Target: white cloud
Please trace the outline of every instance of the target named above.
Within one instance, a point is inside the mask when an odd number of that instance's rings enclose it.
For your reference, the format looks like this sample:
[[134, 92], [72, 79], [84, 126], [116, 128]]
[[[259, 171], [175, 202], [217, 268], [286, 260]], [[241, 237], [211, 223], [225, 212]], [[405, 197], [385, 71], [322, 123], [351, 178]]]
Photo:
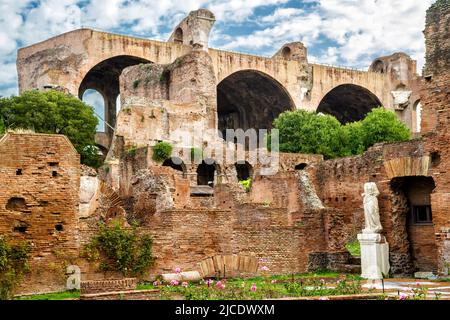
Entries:
[[[130, 33], [162, 40], [168, 38], [168, 33], [189, 11], [201, 8], [208, 8], [215, 13], [217, 20], [211, 39], [212, 44], [229, 50], [250, 51], [271, 56], [283, 43], [294, 41], [302, 41], [311, 49], [316, 48], [311, 60], [328, 63], [349, 65], [359, 67], [366, 67], [374, 57], [399, 51], [405, 51], [418, 61], [419, 69], [424, 63], [424, 40], [422, 35], [426, 10], [434, 0], [305, 0], [301, 2], [316, 4], [312, 9], [289, 7], [289, 0], [187, 0], [181, 1], [163, 0], [0, 0], [0, 89], [0, 94], [6, 95], [17, 90], [17, 77], [15, 69], [15, 53], [18, 47], [28, 45], [76, 28], [82, 25], [99, 29]], [[230, 25], [239, 27], [241, 34], [247, 24], [257, 25], [257, 31], [249, 30], [238, 36], [227, 33]], [[265, 16], [254, 17], [256, 10], [263, 7], [271, 11]]]

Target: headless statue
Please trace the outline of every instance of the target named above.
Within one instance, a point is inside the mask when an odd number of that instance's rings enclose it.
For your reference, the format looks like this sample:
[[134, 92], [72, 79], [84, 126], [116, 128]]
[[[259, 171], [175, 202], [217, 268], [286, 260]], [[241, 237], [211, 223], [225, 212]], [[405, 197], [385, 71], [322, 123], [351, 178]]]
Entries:
[[362, 232], [366, 234], [380, 233], [382, 230], [380, 219], [378, 201], [377, 197], [380, 193], [375, 183], [366, 183], [364, 186], [364, 194], [362, 194], [364, 200], [363, 202], [364, 206], [365, 224], [365, 228]]

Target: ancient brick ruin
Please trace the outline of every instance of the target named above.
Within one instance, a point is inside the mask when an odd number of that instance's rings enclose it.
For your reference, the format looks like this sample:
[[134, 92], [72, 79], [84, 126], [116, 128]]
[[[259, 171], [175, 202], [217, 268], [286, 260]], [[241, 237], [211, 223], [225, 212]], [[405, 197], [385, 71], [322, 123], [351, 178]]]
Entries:
[[[83, 280], [118, 278], [119, 274], [103, 273], [79, 256], [80, 250], [97, 231], [97, 222], [119, 217], [126, 223], [139, 222], [140, 232], [153, 235], [156, 263], [147, 276], [147, 280], [176, 268], [204, 272], [204, 265], [221, 261], [231, 273], [247, 275], [255, 258], [263, 259], [273, 274], [294, 273], [322, 269], [353, 271], [354, 266], [345, 247], [363, 227], [362, 195], [364, 182], [376, 182], [381, 194], [379, 198], [381, 220], [390, 248], [390, 263], [394, 274], [411, 274], [416, 271], [430, 271], [444, 275], [449, 273], [450, 253], [450, 164], [449, 160], [450, 48], [450, 4], [448, 0], [438, 0], [428, 11], [425, 31], [427, 56], [423, 77], [416, 74], [416, 63], [403, 52], [376, 59], [367, 72], [308, 63], [307, 50], [301, 43], [286, 44], [271, 59], [207, 48], [209, 34], [215, 16], [207, 10], [193, 11], [175, 30], [168, 42], [159, 42], [85, 29], [77, 30], [20, 50], [17, 58], [20, 90], [58, 88], [81, 98], [87, 89], [96, 89], [105, 97], [106, 121], [112, 126], [96, 137], [105, 154], [105, 166], [98, 172], [80, 167], [78, 155], [65, 137], [34, 134], [6, 134], [0, 140], [0, 232], [18, 241], [27, 239], [33, 242], [32, 273], [24, 280], [23, 292], [58, 290], [65, 287], [65, 266], [73, 263], [81, 267]], [[210, 154], [204, 162], [190, 163], [183, 157], [194, 148], [218, 147], [224, 150], [236, 150], [236, 144], [224, 142], [216, 133], [228, 129], [270, 129], [273, 120], [285, 110], [306, 109], [335, 115], [342, 123], [362, 119], [372, 108], [381, 105], [393, 111], [418, 135], [409, 142], [376, 145], [360, 156], [326, 161], [319, 155], [279, 154], [276, 175], [266, 175], [268, 168], [251, 160], [253, 150], [244, 151], [234, 161], [219, 161], [218, 154]], [[153, 147], [160, 141], [170, 142], [179, 153], [163, 163], [153, 160]], [[252, 189], [248, 193], [238, 182], [252, 177]], [[205, 133], [186, 144], [183, 139], [186, 133]], [[422, 105], [422, 131], [417, 127], [417, 108]], [[121, 109], [116, 117], [116, 100], [120, 92]]]

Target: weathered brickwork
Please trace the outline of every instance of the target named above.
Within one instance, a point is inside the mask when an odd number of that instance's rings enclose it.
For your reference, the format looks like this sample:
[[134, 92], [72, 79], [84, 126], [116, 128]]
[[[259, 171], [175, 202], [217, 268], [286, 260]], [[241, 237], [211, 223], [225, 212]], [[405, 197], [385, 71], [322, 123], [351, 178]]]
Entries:
[[444, 273], [449, 271], [448, 263], [450, 262], [448, 252], [450, 237], [450, 152], [449, 144], [450, 138], [449, 126], [450, 112], [450, 36], [449, 28], [450, 22], [450, 0], [438, 0], [428, 11], [425, 31], [427, 56], [424, 71], [425, 78], [422, 99], [424, 107], [423, 112], [423, 119], [425, 119], [425, 125], [424, 129], [427, 133], [424, 137], [426, 150], [432, 155], [432, 167], [430, 171], [437, 187], [431, 196], [431, 201], [433, 212], [433, 218], [438, 248], [438, 260], [439, 270]]
[[29, 241], [32, 245], [32, 257], [30, 263], [31, 274], [26, 277], [22, 291], [26, 293], [30, 293], [36, 290], [45, 291], [65, 288], [65, 279], [66, 265], [75, 262], [78, 256], [79, 236], [77, 227], [78, 223], [78, 214], [80, 169], [79, 156], [66, 136], [35, 134], [18, 134], [8, 133], [0, 139], [0, 234], [5, 237], [15, 242]]

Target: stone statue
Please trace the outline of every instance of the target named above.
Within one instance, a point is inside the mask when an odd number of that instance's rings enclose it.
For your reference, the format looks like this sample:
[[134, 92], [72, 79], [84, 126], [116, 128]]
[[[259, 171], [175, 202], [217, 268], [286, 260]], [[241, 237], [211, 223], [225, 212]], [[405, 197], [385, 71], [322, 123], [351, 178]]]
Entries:
[[375, 183], [366, 183], [364, 186], [364, 194], [362, 195], [364, 199], [363, 203], [364, 203], [365, 224], [365, 228], [363, 231], [364, 234], [380, 233], [382, 230], [379, 213], [379, 209], [377, 196], [380, 194], [378, 189]]

